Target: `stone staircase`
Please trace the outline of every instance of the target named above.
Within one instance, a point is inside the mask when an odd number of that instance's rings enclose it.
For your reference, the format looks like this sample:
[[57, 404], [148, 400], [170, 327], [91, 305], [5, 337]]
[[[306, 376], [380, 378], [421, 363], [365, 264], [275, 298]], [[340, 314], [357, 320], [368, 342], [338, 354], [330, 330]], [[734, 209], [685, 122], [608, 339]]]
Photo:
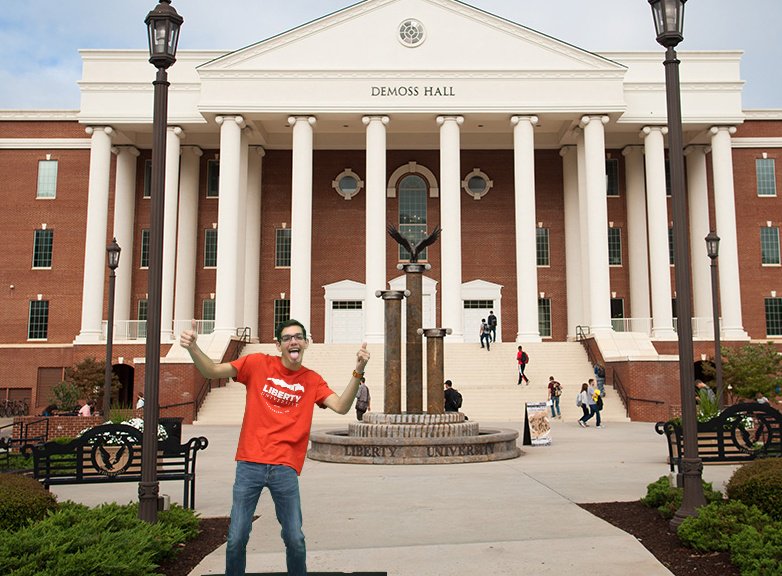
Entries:
[[[445, 379], [451, 379], [464, 398], [462, 410], [472, 420], [482, 423], [499, 422], [519, 422], [523, 417], [524, 402], [546, 401], [548, 377], [552, 374], [563, 386], [561, 405], [563, 419], [575, 421], [581, 414], [581, 409], [575, 406], [575, 398], [582, 383], [594, 375], [582, 345], [575, 342], [524, 343], [524, 349], [531, 357], [525, 373], [532, 382], [527, 386], [517, 386], [518, 375], [516, 357], [517, 343], [494, 343], [489, 353], [477, 344], [445, 344]], [[350, 374], [355, 364], [356, 344], [311, 344], [305, 355], [305, 364], [318, 371], [337, 393], [341, 393], [349, 380]], [[196, 424], [225, 425], [239, 425], [243, 416], [245, 388], [242, 384], [230, 382], [226, 387], [213, 390], [208, 396], [199, 412]], [[369, 344], [371, 360], [367, 367], [366, 376], [372, 397], [371, 407], [375, 411], [383, 411], [383, 344]], [[628, 421], [624, 408], [617, 394], [609, 388], [602, 417], [606, 421]], [[354, 413], [345, 416], [316, 408], [313, 425], [344, 427], [356, 417]], [[277, 354], [274, 344], [253, 344], [245, 347], [243, 354], [258, 352]], [[403, 357], [402, 395], [404, 407], [404, 361]]]

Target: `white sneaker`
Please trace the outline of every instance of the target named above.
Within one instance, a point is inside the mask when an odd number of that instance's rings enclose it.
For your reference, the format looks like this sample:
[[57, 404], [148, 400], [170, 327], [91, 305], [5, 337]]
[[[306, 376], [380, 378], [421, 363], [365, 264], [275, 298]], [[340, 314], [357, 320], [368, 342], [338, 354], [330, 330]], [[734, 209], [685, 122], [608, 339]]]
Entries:
[[586, 427], [586, 425], [582, 420], [578, 420], [578, 424], [582, 427]]
[[602, 425], [598, 425], [595, 427], [599, 428], [603, 428], [603, 426]]

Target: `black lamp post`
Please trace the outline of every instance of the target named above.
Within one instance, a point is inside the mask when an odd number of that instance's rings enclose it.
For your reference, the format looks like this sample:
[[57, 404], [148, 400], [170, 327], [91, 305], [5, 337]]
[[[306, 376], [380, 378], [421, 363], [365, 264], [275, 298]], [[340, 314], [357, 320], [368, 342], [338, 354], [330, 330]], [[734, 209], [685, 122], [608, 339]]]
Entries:
[[159, 486], [157, 479], [157, 440], [159, 401], [160, 341], [164, 206], [165, 160], [168, 98], [167, 68], [175, 62], [180, 27], [184, 20], [170, 4], [170, 0], [160, 0], [158, 5], [145, 18], [148, 30], [150, 61], [158, 70], [154, 83], [153, 141], [152, 148], [150, 252], [148, 275], [148, 302], [146, 351], [144, 421], [141, 470], [141, 480], [139, 484], [139, 519], [152, 523], [157, 521]]
[[720, 330], [718, 297], [717, 290], [717, 268], [716, 263], [718, 256], [720, 238], [713, 230], [705, 238], [707, 248], [707, 252], [710, 259], [711, 286], [714, 334], [715, 356], [715, 363], [717, 387], [717, 394], [720, 411], [724, 409], [724, 384], [723, 379]]
[[695, 515], [697, 507], [706, 504], [702, 486], [702, 462], [698, 454], [694, 375], [692, 365], [693, 356], [691, 286], [690, 269], [688, 211], [685, 187], [680, 94], [679, 63], [675, 48], [683, 39], [684, 0], [648, 0], [653, 14], [658, 43], [666, 48], [665, 67], [670, 169], [672, 192], [675, 270], [677, 297], [680, 392], [681, 398], [681, 416], [684, 439], [684, 455], [680, 469], [681, 480], [684, 490], [682, 505], [671, 520], [671, 525], [677, 528], [686, 517]]
[[104, 381], [103, 416], [104, 420], [108, 420], [110, 416], [111, 388], [112, 380], [112, 354], [114, 323], [114, 311], [115, 289], [116, 270], [119, 264], [121, 249], [114, 237], [107, 249], [108, 268], [110, 269], [109, 282], [107, 329], [107, 338], [105, 368]]

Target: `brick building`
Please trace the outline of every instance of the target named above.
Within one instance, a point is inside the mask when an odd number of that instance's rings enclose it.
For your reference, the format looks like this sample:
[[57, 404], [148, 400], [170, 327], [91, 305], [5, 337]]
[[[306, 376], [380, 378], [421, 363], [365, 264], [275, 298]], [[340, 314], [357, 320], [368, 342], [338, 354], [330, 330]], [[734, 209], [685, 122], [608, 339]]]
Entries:
[[[161, 403], [193, 402], [192, 366], [178, 363], [174, 335], [196, 318], [201, 332], [213, 334], [213, 349], [223, 350], [238, 327], [248, 327], [261, 342], [271, 341], [276, 322], [292, 316], [309, 325], [315, 342], [380, 342], [383, 335], [382, 303], [374, 291], [405, 284], [397, 265], [407, 256], [384, 232], [389, 222], [416, 240], [440, 224], [442, 239], [425, 253], [424, 323], [453, 328], [452, 342], [477, 340], [476, 321], [494, 309], [503, 341], [571, 340], [581, 325], [605, 336], [631, 332], [665, 355], [675, 348], [676, 288], [673, 275], [671, 198], [667, 175], [665, 82], [661, 51], [593, 53], [452, 0], [366, 1], [235, 52], [180, 51], [170, 72], [163, 270]], [[0, 111], [0, 170], [8, 208], [2, 212], [4, 329], [0, 334], [1, 398], [30, 398], [32, 406], [43, 406], [64, 368], [87, 356], [103, 357], [107, 302], [106, 244], [115, 236], [122, 249], [116, 287], [114, 364], [127, 402], [142, 385], [149, 249], [153, 71], [143, 50], [84, 50], [79, 111]], [[709, 264], [703, 239], [712, 228], [721, 236], [719, 280], [723, 341], [732, 342], [782, 337], [782, 272], [779, 243], [780, 210], [775, 163], [782, 145], [782, 110], [743, 110], [739, 51], [679, 52], [693, 278], [694, 337], [698, 356], [713, 342]]]

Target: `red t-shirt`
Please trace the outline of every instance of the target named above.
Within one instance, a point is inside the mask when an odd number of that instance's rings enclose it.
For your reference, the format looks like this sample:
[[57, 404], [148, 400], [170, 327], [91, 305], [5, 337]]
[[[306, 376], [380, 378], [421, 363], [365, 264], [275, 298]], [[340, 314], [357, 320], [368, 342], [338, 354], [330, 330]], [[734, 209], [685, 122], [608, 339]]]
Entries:
[[267, 464], [279, 464], [291, 466], [300, 474], [307, 451], [314, 407], [334, 393], [318, 373], [303, 367], [297, 371], [290, 371], [283, 365], [279, 356], [272, 356], [256, 352], [231, 362], [237, 372], [235, 380], [246, 385], [246, 405], [235, 460]]

